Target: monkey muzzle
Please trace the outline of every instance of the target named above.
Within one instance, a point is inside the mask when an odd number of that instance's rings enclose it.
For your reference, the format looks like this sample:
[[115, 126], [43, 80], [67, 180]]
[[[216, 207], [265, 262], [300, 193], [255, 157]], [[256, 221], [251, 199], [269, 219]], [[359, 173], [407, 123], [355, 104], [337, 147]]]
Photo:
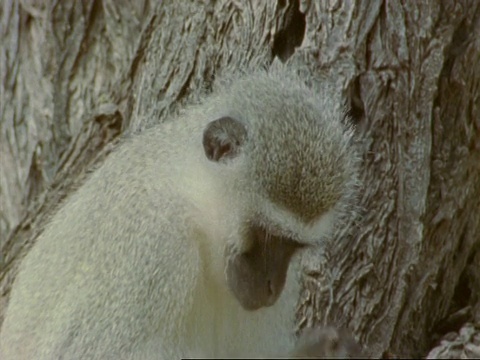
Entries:
[[253, 311], [265, 307], [273, 306], [281, 294], [285, 284], [288, 268], [292, 257], [296, 250], [302, 247], [302, 245], [291, 239], [284, 237], [270, 234], [264, 227], [255, 225], [249, 228], [246, 240], [251, 246], [247, 251], [241, 252], [235, 252], [232, 247], [227, 247], [226, 252], [226, 276], [227, 286], [245, 310]]

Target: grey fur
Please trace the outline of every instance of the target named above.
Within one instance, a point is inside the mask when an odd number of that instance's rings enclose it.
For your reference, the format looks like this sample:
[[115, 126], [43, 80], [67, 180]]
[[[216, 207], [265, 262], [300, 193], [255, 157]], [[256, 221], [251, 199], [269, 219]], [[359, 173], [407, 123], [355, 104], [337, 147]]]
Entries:
[[[226, 284], [224, 250], [233, 246], [232, 255], [245, 253], [251, 245], [244, 237], [245, 229], [253, 224], [292, 240], [312, 245], [319, 244], [326, 233], [319, 230], [314, 240], [304, 238], [300, 231], [288, 227], [290, 214], [274, 221], [266, 208], [272, 204], [292, 214], [305, 229], [329, 210], [341, 209], [352, 190], [356, 171], [355, 152], [349, 147], [351, 132], [340, 124], [344, 114], [328, 99], [303, 85], [303, 80], [286, 70], [271, 73], [261, 72], [231, 82], [200, 104], [189, 108], [180, 117], [125, 140], [79, 189], [68, 198], [25, 258], [13, 287], [9, 306], [0, 337], [0, 349], [4, 360], [143, 359], [171, 359], [190, 356], [201, 357], [248, 357], [290, 353], [294, 346], [293, 321], [298, 289], [296, 257], [292, 257], [285, 283], [283, 277], [279, 280], [281, 295], [254, 312], [244, 309]], [[210, 161], [204, 152], [202, 141], [204, 132], [211, 120], [229, 116], [245, 124], [246, 140], [238, 143], [241, 149], [225, 161]], [[263, 259], [268, 263], [267, 250]]]
[[[357, 180], [358, 158], [351, 145], [352, 129], [341, 124], [346, 116], [344, 110], [330, 91], [335, 90], [327, 87], [313, 89], [306, 86], [304, 81], [293, 72], [285, 72], [281, 69], [270, 73], [259, 72], [254, 75], [255, 81], [249, 78], [231, 80], [236, 85], [227, 91], [223, 90], [221, 99], [228, 115], [248, 124], [250, 137], [245, 150], [252, 162], [248, 164], [252, 171], [247, 184], [258, 183], [255, 187], [259, 187], [271, 201], [293, 211], [302, 221], [311, 222], [336, 205], [340, 207], [354, 191]], [[265, 112], [265, 103], [269, 110]]]

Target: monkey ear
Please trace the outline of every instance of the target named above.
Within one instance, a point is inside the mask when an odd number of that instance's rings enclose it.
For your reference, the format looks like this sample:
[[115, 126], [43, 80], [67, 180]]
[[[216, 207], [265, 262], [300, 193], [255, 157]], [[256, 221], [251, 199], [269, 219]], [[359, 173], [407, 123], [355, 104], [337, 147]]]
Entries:
[[203, 133], [203, 145], [206, 157], [210, 160], [215, 162], [235, 158], [239, 153], [241, 148], [247, 137], [247, 133], [245, 125], [241, 122], [230, 117], [222, 117], [209, 123]]

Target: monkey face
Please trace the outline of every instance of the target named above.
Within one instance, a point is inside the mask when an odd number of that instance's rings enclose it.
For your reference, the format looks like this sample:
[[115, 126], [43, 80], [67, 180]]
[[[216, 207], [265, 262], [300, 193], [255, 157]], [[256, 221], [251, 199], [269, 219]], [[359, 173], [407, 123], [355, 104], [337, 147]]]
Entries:
[[[263, 218], [262, 224], [257, 219], [248, 224], [246, 233], [235, 233], [233, 243], [226, 248], [226, 278], [227, 286], [244, 309], [253, 311], [263, 307], [272, 306], [278, 299], [284, 287], [290, 261], [295, 252], [304, 245], [294, 239], [300, 239], [304, 244], [315, 245], [321, 242], [323, 237], [330, 234], [336, 214], [336, 207], [346, 186], [347, 170], [342, 170], [342, 165], [348, 164], [347, 148], [329, 148], [330, 144], [347, 143], [348, 137], [340, 127], [329, 128], [329, 122], [322, 123], [318, 119], [317, 107], [313, 105], [291, 112], [293, 119], [296, 114], [303, 114], [295, 121], [284, 122], [287, 130], [280, 125], [282, 119], [288, 119], [289, 110], [279, 102], [274, 125], [271, 118], [266, 120], [263, 113], [254, 111], [239, 119], [232, 115], [224, 116], [210, 122], [204, 129], [202, 143], [206, 159], [216, 164], [212, 168], [224, 170], [218, 174], [221, 179], [237, 179], [229, 183], [224, 197], [233, 199], [232, 203], [237, 215], [243, 212], [244, 216], [240, 215], [234, 220], [229, 219], [227, 228], [233, 229], [252, 213]], [[283, 231], [276, 233], [269, 229], [270, 224], [276, 224]], [[327, 129], [333, 138], [324, 142]], [[306, 111], [311, 111], [309, 116], [303, 116]]]
[[233, 247], [227, 247], [226, 254], [226, 278], [228, 287], [245, 310], [253, 311], [263, 307], [267, 307], [273, 305], [279, 297], [284, 287], [290, 261], [294, 253], [305, 245], [285, 237], [273, 235], [266, 231], [264, 227], [256, 225], [252, 225], [247, 232], [247, 241], [250, 245], [247, 251], [237, 253]]

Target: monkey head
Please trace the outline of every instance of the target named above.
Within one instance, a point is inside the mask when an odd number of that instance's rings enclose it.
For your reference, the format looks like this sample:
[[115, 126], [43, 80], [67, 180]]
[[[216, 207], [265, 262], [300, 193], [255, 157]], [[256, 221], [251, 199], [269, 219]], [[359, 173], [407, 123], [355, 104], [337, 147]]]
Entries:
[[[335, 221], [350, 190], [355, 167], [350, 145], [352, 130], [341, 123], [344, 117], [343, 109], [333, 109], [315, 101], [315, 95], [308, 88], [284, 89], [280, 80], [276, 91], [271, 90], [271, 79], [263, 85], [261, 77], [254, 88], [243, 88], [241, 84], [236, 84], [230, 94], [222, 94], [224, 114], [206, 125], [203, 134], [203, 147], [206, 158], [215, 164], [224, 178], [226, 172], [236, 173], [227, 183], [224, 197], [241, 206], [237, 222], [237, 236], [226, 240], [225, 261], [227, 286], [245, 310], [255, 310], [273, 305], [281, 294], [285, 284], [288, 267], [294, 255], [306, 247], [317, 245], [331, 232]], [[299, 99], [288, 106], [284, 103], [285, 96]], [[250, 91], [251, 97], [240, 96], [241, 91]]]

